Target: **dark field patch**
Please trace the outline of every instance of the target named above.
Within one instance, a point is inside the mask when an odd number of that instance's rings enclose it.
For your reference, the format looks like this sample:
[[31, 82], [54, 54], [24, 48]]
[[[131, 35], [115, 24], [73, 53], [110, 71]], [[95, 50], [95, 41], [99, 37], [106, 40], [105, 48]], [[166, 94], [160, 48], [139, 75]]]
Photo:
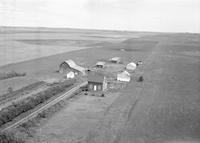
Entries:
[[149, 41], [130, 39], [132, 40], [126, 40], [121, 43], [120, 43], [109, 45], [108, 49], [118, 51], [136, 52], [143, 52], [148, 51], [150, 50], [158, 44], [158, 42], [156, 41]]
[[95, 41], [91, 40], [78, 40], [62, 39], [37, 39], [31, 40], [25, 39], [27, 40], [23, 39], [25, 40], [17, 40], [18, 42], [22, 42], [27, 44], [40, 45], [70, 45], [68, 44], [73, 45], [85, 45], [91, 43], [89, 44], [93, 43], [97, 43]]

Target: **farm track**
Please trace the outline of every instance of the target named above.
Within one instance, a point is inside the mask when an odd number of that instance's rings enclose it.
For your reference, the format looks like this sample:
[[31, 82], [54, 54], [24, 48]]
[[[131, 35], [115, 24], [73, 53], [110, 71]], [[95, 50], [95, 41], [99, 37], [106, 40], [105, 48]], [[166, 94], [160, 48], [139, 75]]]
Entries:
[[16, 127], [20, 125], [21, 124], [22, 124], [35, 117], [40, 113], [45, 110], [49, 108], [62, 100], [67, 98], [68, 99], [74, 96], [74, 94], [73, 93], [77, 91], [79, 88], [80, 90], [80, 87], [87, 85], [87, 82], [82, 82], [84, 83], [81, 83], [78, 85], [74, 87], [65, 93], [51, 100], [51, 99], [41, 106], [36, 110], [35, 110], [31, 113], [17, 121], [3, 128], [2, 128], [0, 132], [4, 132]]

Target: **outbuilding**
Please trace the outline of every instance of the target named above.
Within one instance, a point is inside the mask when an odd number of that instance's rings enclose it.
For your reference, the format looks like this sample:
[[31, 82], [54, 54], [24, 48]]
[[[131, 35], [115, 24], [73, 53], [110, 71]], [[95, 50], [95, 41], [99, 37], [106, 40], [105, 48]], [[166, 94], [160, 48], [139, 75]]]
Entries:
[[131, 78], [130, 74], [126, 71], [123, 72], [118, 74], [117, 75], [117, 80], [119, 81], [126, 82], [130, 82]]
[[121, 60], [120, 57], [114, 57], [109, 60], [113, 63], [120, 63]]
[[107, 85], [106, 78], [105, 76], [99, 73], [93, 72], [89, 72], [88, 77], [88, 90], [91, 91], [105, 91], [107, 89]]
[[59, 72], [62, 73], [68, 73], [72, 71], [72, 72], [77, 73], [83, 73], [81, 74], [85, 75], [85, 68], [82, 67], [78, 65], [72, 60], [67, 60], [63, 62], [62, 62], [59, 67]]
[[137, 67], [137, 66], [134, 62], [130, 62], [132, 63], [127, 64], [126, 69], [129, 70], [134, 71]]
[[105, 67], [105, 63], [106, 62], [100, 61], [96, 63], [96, 67], [99, 68], [104, 68]]
[[73, 79], [75, 77], [75, 73], [71, 71], [67, 73], [66, 76], [67, 79]]

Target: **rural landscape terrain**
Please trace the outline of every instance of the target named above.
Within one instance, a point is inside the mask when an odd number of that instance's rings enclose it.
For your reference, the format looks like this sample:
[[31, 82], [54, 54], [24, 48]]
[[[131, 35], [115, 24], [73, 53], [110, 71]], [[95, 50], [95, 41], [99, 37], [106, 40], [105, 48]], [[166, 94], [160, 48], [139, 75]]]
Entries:
[[[200, 34], [184, 33], [162, 33], [150, 32], [118, 31], [57, 28], [44, 28], [40, 27], [36, 28], [20, 27], [0, 27], [0, 143], [5, 139], [18, 143], [200, 143]], [[95, 72], [104, 76], [106, 83], [106, 90], [102, 92], [96, 92], [96, 85], [94, 85], [94, 91], [88, 91], [89, 76], [90, 72]], [[73, 64], [76, 69], [85, 69], [85, 73], [77, 72], [73, 70], [73, 77], [69, 78], [67, 73], [61, 71], [61, 65], [70, 61], [74, 61], [77, 65]], [[129, 73], [130, 80], [126, 81], [121, 81], [116, 77], [126, 69]], [[126, 65], [130, 63], [137, 63], [136, 69], [128, 71]], [[105, 64], [105, 67], [97, 68], [96, 63], [100, 61]], [[117, 56], [121, 61], [114, 63], [111, 59]]]

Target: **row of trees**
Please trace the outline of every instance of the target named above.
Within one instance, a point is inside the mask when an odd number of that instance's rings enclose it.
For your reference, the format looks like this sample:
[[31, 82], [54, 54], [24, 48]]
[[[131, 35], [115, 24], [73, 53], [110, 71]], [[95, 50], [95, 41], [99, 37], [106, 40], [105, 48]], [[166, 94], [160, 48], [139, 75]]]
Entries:
[[15, 118], [21, 114], [30, 110], [34, 108], [38, 105], [44, 102], [54, 96], [60, 93], [65, 91], [67, 87], [69, 87], [73, 85], [73, 82], [66, 82], [62, 83], [55, 85], [48, 89], [44, 91], [37, 93], [37, 94], [22, 101], [17, 103], [14, 103], [6, 108], [1, 110], [0, 113], [0, 126], [4, 125], [6, 123], [11, 121]]
[[26, 76], [26, 73], [18, 73], [14, 71], [10, 71], [12, 72], [4, 73], [0, 73], [0, 80], [2, 80], [10, 78], [22, 76]]
[[43, 84], [45, 83], [43, 81], [39, 81], [37, 82], [36, 82], [27, 86], [23, 87], [20, 89], [13, 91], [12, 87], [9, 87], [8, 89], [8, 93], [4, 94], [0, 96], [0, 101], [7, 100], [9, 98], [11, 98], [20, 94], [23, 94], [24, 92], [32, 90], [38, 87]]

